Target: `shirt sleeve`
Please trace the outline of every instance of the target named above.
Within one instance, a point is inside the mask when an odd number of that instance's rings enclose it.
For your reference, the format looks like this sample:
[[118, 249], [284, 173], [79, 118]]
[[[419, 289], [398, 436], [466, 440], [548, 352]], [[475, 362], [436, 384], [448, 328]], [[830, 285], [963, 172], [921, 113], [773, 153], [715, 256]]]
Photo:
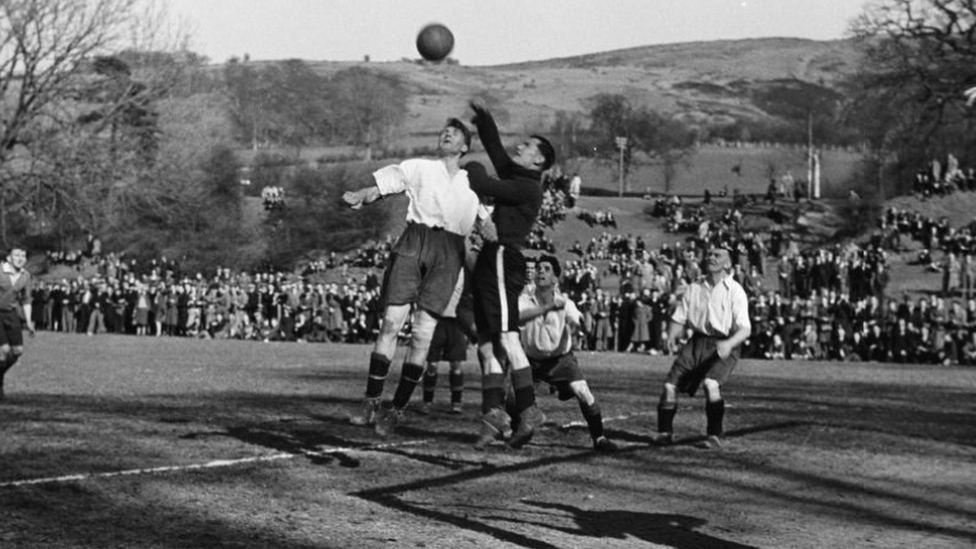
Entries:
[[684, 325], [687, 321], [687, 315], [690, 304], [690, 296], [692, 292], [692, 288], [689, 286], [681, 295], [672, 314], [671, 321], [678, 324]]
[[416, 166], [415, 162], [408, 160], [396, 165], [387, 166], [374, 172], [373, 175], [377, 187], [383, 196], [404, 192], [416, 172]]
[[529, 185], [514, 179], [503, 180], [494, 178], [490, 176], [484, 166], [476, 162], [472, 162], [464, 165], [469, 177], [470, 187], [477, 195], [491, 197], [502, 202], [512, 204], [520, 204], [532, 201], [537, 190], [533, 185]]
[[740, 285], [736, 284], [731, 288], [732, 314], [732, 333], [741, 329], [751, 329], [751, 323], [748, 313], [748, 299], [744, 290]]
[[512, 169], [514, 164], [501, 142], [499, 132], [493, 117], [490, 112], [483, 110], [479, 110], [474, 122], [481, 142], [493, 165], [500, 177], [506, 177]]
[[573, 300], [567, 298], [567, 300], [564, 309], [566, 321], [573, 326], [577, 326], [581, 324], [582, 314]]

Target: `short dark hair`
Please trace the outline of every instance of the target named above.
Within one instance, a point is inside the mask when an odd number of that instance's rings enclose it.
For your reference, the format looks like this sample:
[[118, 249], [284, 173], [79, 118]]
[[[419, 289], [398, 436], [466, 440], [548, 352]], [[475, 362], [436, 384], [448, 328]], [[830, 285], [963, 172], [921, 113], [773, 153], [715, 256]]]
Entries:
[[540, 135], [530, 135], [530, 137], [538, 141], [538, 148], [544, 157], [544, 163], [541, 167], [540, 171], [548, 170], [555, 162], [555, 150], [551, 142], [546, 138]]
[[558, 259], [554, 256], [547, 254], [545, 254], [538, 257], [536, 261], [537, 265], [544, 262], [549, 263], [555, 276], [558, 278], [561, 277], [561, 265]]
[[472, 137], [472, 133], [468, 127], [458, 118], [449, 118], [447, 122], [445, 127], [453, 127], [458, 129], [462, 132], [466, 146], [470, 149]]

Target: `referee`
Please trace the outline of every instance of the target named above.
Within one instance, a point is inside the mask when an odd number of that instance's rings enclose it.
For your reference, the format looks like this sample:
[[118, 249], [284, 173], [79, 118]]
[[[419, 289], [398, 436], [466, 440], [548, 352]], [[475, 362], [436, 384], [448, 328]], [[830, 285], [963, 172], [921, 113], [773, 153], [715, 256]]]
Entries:
[[705, 448], [718, 448], [722, 447], [723, 422], [725, 406], [720, 389], [735, 367], [739, 356], [739, 346], [751, 335], [751, 326], [748, 314], [748, 299], [743, 288], [732, 276], [731, 250], [727, 247], [714, 247], [707, 253], [706, 274], [701, 280], [691, 284], [681, 298], [672, 316], [668, 336], [668, 347], [674, 349], [678, 338], [690, 329], [691, 337], [681, 347], [666, 379], [658, 407], [658, 432], [652, 436], [652, 442], [657, 445], [673, 444], [673, 422], [677, 409], [677, 396], [678, 392], [693, 396], [703, 384], [706, 398], [707, 437], [701, 446]]

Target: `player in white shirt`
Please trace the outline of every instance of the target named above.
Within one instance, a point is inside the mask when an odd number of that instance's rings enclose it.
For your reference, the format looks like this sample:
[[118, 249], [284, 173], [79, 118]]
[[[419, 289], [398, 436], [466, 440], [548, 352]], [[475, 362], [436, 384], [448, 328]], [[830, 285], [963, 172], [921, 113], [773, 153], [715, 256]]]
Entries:
[[[411, 159], [380, 169], [373, 174], [375, 184], [359, 190], [345, 193], [342, 199], [355, 210], [386, 196], [403, 192], [408, 198], [407, 225], [393, 249], [383, 278], [381, 299], [384, 311], [380, 332], [371, 355], [362, 414], [353, 416], [349, 421], [359, 425], [373, 424], [378, 435], [387, 436], [400, 421], [414, 389], [423, 376], [429, 347], [438, 319], [456, 305], [456, 289], [461, 279], [466, 249], [466, 239], [476, 222], [479, 200], [470, 187], [467, 172], [459, 166], [460, 159], [470, 149], [471, 133], [461, 120], [452, 117], [440, 132], [438, 142], [439, 157], [435, 159]], [[390, 408], [381, 409], [382, 392], [396, 348], [397, 337], [413, 306], [414, 311], [409, 350], [404, 360], [399, 383]]]
[[560, 400], [577, 399], [595, 448], [599, 452], [613, 452], [617, 447], [605, 436], [601, 410], [587, 383], [573, 350], [574, 346], [573, 339], [578, 332], [582, 316], [574, 302], [559, 292], [558, 285], [561, 269], [558, 260], [550, 255], [542, 255], [536, 262], [534, 290], [521, 294], [519, 301], [520, 320], [522, 324], [521, 341], [531, 367], [534, 381], [543, 381], [555, 388]]
[[728, 379], [738, 360], [740, 345], [751, 335], [751, 325], [748, 314], [748, 299], [743, 288], [732, 276], [731, 250], [726, 247], [715, 247], [710, 250], [707, 257], [707, 273], [702, 279], [688, 286], [672, 316], [668, 337], [668, 348], [673, 348], [677, 339], [689, 329], [693, 335], [680, 349], [665, 382], [658, 406], [658, 431], [651, 439], [657, 445], [673, 444], [673, 421], [677, 408], [677, 396], [679, 392], [693, 397], [700, 386], [704, 385], [706, 400], [707, 438], [701, 445], [706, 448], [722, 447], [722, 440], [725, 403], [720, 391], [721, 385]]

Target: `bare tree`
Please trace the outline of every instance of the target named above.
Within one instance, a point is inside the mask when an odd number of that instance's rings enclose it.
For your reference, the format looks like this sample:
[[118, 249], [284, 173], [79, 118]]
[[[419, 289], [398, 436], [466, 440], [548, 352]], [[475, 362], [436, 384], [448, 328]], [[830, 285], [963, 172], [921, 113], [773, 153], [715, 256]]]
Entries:
[[339, 125], [349, 137], [352, 143], [365, 148], [365, 160], [371, 160], [373, 149], [387, 142], [406, 116], [406, 103], [408, 95], [398, 77], [378, 73], [357, 67], [336, 72], [330, 83], [333, 110], [339, 117]]
[[6, 202], [10, 183], [22, 179], [10, 163], [37, 129], [50, 121], [45, 117], [57, 117], [55, 105], [71, 93], [77, 83], [75, 78], [92, 57], [108, 51], [118, 43], [120, 34], [131, 20], [136, 0], [16, 0], [0, 2], [0, 241], [7, 245]]
[[[865, 53], [857, 74], [846, 84], [852, 98], [846, 110], [846, 119], [858, 129], [869, 155], [878, 167], [897, 164], [910, 171], [936, 155], [957, 152], [961, 160], [976, 161], [973, 151], [973, 112], [966, 108], [964, 90], [976, 85], [976, 0], [876, 0], [869, 3], [851, 25], [851, 32]], [[883, 169], [877, 172], [877, 190], [884, 196], [886, 179], [905, 180], [907, 173], [896, 172], [886, 176]]]

